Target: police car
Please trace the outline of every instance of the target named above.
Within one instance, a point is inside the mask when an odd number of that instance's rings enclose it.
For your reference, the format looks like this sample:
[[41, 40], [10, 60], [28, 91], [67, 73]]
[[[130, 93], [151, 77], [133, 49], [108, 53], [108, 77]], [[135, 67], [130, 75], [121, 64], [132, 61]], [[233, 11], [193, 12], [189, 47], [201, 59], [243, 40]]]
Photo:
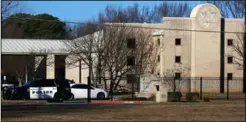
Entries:
[[48, 79], [39, 79], [41, 80], [37, 80], [29, 82], [25, 84], [21, 87], [17, 87], [17, 88], [12, 90], [14, 90], [14, 98], [17, 99], [34, 99], [57, 100], [61, 101], [64, 100], [69, 100], [72, 96], [71, 90], [70, 86], [71, 80], [66, 80]]

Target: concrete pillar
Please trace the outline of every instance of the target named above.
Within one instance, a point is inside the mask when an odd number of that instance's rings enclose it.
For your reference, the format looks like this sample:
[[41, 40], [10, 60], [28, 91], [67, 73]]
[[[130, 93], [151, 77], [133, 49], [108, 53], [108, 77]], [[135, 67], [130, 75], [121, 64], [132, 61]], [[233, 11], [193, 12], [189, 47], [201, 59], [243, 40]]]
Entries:
[[54, 66], [55, 60], [55, 55], [53, 54], [49, 54], [51, 55], [47, 55], [46, 58], [46, 78], [49, 79], [54, 79], [55, 77], [55, 64]]

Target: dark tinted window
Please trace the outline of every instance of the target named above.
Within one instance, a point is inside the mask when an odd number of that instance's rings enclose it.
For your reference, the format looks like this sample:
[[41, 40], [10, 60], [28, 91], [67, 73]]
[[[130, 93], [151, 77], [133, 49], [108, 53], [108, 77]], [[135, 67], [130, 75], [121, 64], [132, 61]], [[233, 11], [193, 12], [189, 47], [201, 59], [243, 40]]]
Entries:
[[55, 80], [51, 80], [47, 79], [49, 80], [45, 79], [41, 79], [43, 80], [37, 80], [30, 83], [30, 86], [33, 87], [54, 87], [55, 86], [54, 81]]
[[137, 39], [134, 38], [130, 38], [132, 39], [127, 39], [127, 47], [133, 49], [135, 48], [135, 42], [136, 44], [135, 40]]
[[131, 66], [135, 64], [135, 57], [133, 56], [127, 56], [127, 65]]
[[177, 72], [175, 74], [175, 78], [178, 79], [180, 79], [181, 75], [181, 73]]
[[56, 80], [56, 84], [60, 86], [61, 87], [70, 87], [70, 85], [68, 81], [69, 80]]
[[175, 63], [181, 63], [181, 56], [175, 56]]
[[46, 87], [52, 87], [53, 86], [54, 87], [55, 86], [54, 81], [55, 80], [45, 80], [45, 82], [44, 80], [42, 84]]
[[[88, 85], [84, 84], [76, 84], [78, 85], [73, 85], [72, 88], [83, 89], [87, 89], [88, 87]], [[92, 87], [89, 88], [94, 89]]]
[[44, 80], [35, 80], [37, 81], [33, 81], [30, 86], [33, 87], [43, 87], [44, 86], [44, 82], [43, 84]]
[[233, 57], [229, 56], [231, 57], [228, 57], [227, 61], [228, 59], [228, 63], [233, 63]]
[[228, 46], [232, 46], [233, 44], [233, 39], [228, 39], [227, 42]]
[[233, 76], [233, 74], [232, 73], [228, 73], [227, 76], [228, 80], [232, 80]]
[[176, 38], [175, 41], [175, 45], [181, 45], [181, 39], [180, 38]]

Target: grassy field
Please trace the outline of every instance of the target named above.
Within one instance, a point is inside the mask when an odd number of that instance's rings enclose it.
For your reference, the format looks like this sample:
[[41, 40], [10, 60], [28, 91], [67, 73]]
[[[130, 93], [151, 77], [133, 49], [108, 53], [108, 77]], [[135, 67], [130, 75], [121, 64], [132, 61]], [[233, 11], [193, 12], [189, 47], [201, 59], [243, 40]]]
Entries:
[[151, 104], [129, 105], [81, 105], [72, 107], [70, 106], [53, 106], [47, 107], [50, 109], [43, 109], [40, 107], [33, 108], [33, 110], [24, 110], [8, 111], [2, 110], [2, 121], [245, 121], [245, 105], [244, 100], [231, 100], [227, 101], [225, 100], [213, 101], [208, 102], [197, 102], [165, 103], [157, 104], [153, 103]]

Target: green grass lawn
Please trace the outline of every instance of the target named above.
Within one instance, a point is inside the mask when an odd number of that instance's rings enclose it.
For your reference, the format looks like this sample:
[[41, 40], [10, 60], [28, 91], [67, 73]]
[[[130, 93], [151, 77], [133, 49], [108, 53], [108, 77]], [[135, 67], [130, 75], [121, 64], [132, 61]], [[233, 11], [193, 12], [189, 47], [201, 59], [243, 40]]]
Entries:
[[72, 107], [52, 106], [47, 109], [43, 110], [41, 107], [37, 107], [33, 110], [2, 111], [2, 121], [43, 121], [47, 120], [54, 121], [121, 121], [182, 121], [245, 121], [245, 105], [244, 100], [212, 100], [209, 102], [176, 102], [162, 103], [158, 104], [154, 103], [137, 105], [108, 105], [104, 106], [96, 105], [85, 105], [84, 107], [80, 106], [76, 107]]

